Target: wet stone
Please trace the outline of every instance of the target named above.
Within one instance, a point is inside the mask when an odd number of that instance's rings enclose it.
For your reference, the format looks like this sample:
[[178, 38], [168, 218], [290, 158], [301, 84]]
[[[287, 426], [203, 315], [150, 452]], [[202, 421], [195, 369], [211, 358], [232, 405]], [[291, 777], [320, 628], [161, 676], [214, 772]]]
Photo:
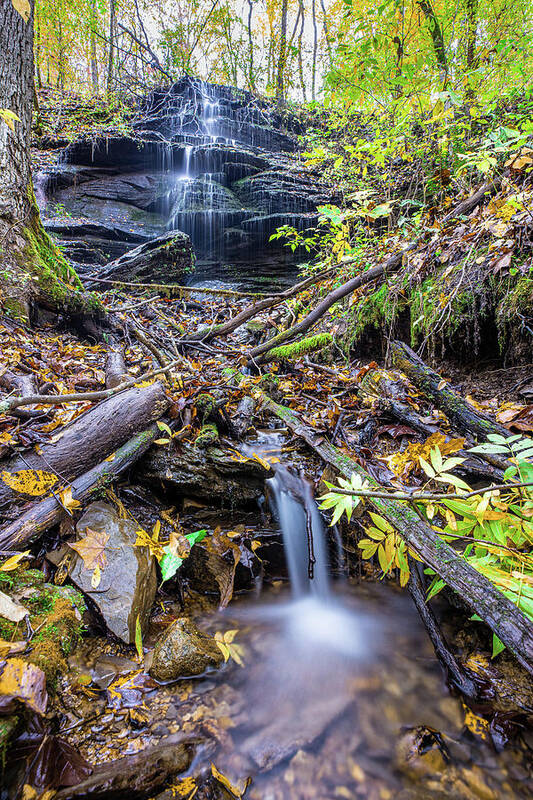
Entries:
[[152, 677], [161, 682], [167, 682], [181, 678], [200, 675], [211, 669], [218, 667], [223, 662], [223, 655], [212, 637], [198, 629], [189, 619], [178, 619], [165, 632], [155, 647], [154, 655], [150, 673]]

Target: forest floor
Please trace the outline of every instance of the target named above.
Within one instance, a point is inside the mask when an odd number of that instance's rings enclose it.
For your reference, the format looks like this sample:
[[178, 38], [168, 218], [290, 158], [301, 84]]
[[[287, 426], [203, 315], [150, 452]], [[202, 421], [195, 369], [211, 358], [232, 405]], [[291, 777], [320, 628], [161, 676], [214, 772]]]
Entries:
[[[6, 559], [0, 566], [0, 584], [20, 609], [0, 629], [0, 655], [14, 665], [15, 678], [1, 687], [4, 739], [20, 734], [20, 705], [33, 718], [30, 730], [17, 738], [9, 768], [26, 799], [60, 788], [58, 798], [81, 796], [71, 787], [87, 779], [84, 795], [131, 796], [131, 791], [159, 797], [284, 797], [294, 784], [302, 797], [427, 798], [526, 798], [531, 787], [533, 697], [526, 673], [507, 650], [492, 659], [492, 636], [450, 592], [440, 598], [439, 617], [451, 649], [478, 689], [475, 701], [445, 693], [428, 643], [399, 587], [401, 568], [360, 554], [371, 522], [366, 505], [339, 521], [343, 555], [333, 563], [336, 574], [348, 571], [353, 582], [383, 580], [391, 595], [370, 584], [358, 613], [388, 614], [398, 630], [386, 629], [393, 646], [353, 679], [353, 692], [333, 717], [322, 716], [317, 694], [303, 698], [321, 723], [307, 741], [291, 731], [290, 718], [303, 714], [297, 691], [288, 714], [281, 710], [287, 696], [276, 696], [282, 726], [269, 732], [286, 746], [282, 763], [247, 787], [250, 764], [236, 749], [237, 735], [251, 713], [240, 670], [249, 671], [251, 685], [262, 686], [261, 665], [278, 642], [264, 623], [249, 624], [239, 605], [254, 593], [255, 579], [260, 575], [274, 598], [286, 583], [276, 523], [255, 501], [281, 461], [296, 474], [303, 469], [318, 497], [337, 476], [316, 449], [330, 442], [388, 491], [414, 492], [429, 484], [424, 467], [434, 449], [465, 458], [451, 471], [477, 488], [502, 479], [501, 466], [467, 452], [476, 439], [389, 359], [395, 337], [418, 345], [439, 371], [438, 392], [451, 388], [473, 409], [519, 438], [533, 432], [533, 374], [531, 369], [529, 275], [529, 177], [520, 166], [506, 179], [493, 198], [445, 224], [433, 216], [415, 249], [384, 286], [355, 289], [319, 319], [308, 338], [293, 334], [276, 349], [253, 355], [270, 338], [305, 320], [310, 310], [356, 274], [359, 263], [372, 255], [371, 267], [411, 242], [396, 232], [381, 236], [378, 250], [371, 226], [355, 265], [347, 256], [335, 273], [318, 277], [300, 292], [253, 311], [262, 298], [191, 288], [115, 286], [98, 294], [103, 310], [124, 332], [121, 343], [108, 336], [92, 343], [75, 335], [59, 317], [44, 311], [32, 329], [4, 317], [0, 322], [2, 372], [29, 375], [43, 396], [80, 394], [79, 399], [22, 405], [0, 418], [0, 452], [3, 483], [14, 491], [4, 504], [2, 532], [12, 530], [47, 498], [54, 497], [61, 519], [4, 545]], [[90, 395], [108, 389], [115, 354], [121, 361], [118, 373], [143, 393], [159, 382], [167, 403], [148, 459], [79, 498], [73, 477], [47, 465], [47, 455], [73, 425], [109, 399]], [[126, 644], [107, 634], [97, 607], [99, 583], [107, 581], [105, 547], [88, 529], [89, 548], [77, 551], [88, 573], [82, 596], [53, 594], [67, 584], [72, 558], [64, 544], [79, 544], [78, 520], [91, 499], [105, 500], [119, 519], [136, 523], [137, 547], [157, 559], [157, 596], [142, 635], [138, 614], [133, 638]], [[169, 624], [186, 616], [212, 635], [226, 666], [202, 680], [157, 683], [149, 674], [155, 643]], [[468, 305], [457, 300], [476, 280], [490, 287], [495, 274], [502, 280], [487, 301], [483, 330], [478, 327], [479, 294]], [[309, 434], [305, 440], [273, 413], [270, 399], [290, 409]], [[43, 457], [42, 467], [30, 476], [12, 468], [18, 454]], [[510, 274], [505, 259], [513, 247], [525, 255], [521, 274]], [[460, 268], [475, 242], [476, 273]], [[221, 327], [249, 308], [248, 319], [231, 331]], [[119, 756], [128, 756], [117, 771], [104, 775], [106, 764]], [[45, 671], [46, 683], [26, 674], [30, 663]], [[152, 760], [167, 744], [174, 749], [163, 765]], [[355, 734], [349, 712], [355, 701], [360, 722]], [[111, 469], [119, 448], [101, 456]]]

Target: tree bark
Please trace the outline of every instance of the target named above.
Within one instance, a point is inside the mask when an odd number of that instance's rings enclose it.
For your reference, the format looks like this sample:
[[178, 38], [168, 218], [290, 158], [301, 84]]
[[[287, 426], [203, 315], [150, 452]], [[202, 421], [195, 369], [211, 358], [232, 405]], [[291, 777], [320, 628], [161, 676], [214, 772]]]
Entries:
[[448, 63], [443, 34], [438, 18], [430, 0], [418, 0], [418, 4], [427, 19], [436, 60], [443, 83], [446, 83], [448, 75]]
[[90, 32], [89, 30], [90, 42], [90, 66], [92, 90], [94, 96], [98, 96], [99, 92], [99, 87], [98, 64], [96, 45], [97, 23], [97, 11], [96, 0], [90, 0], [89, 20]]
[[279, 108], [285, 105], [285, 73], [287, 53], [287, 28], [288, 0], [282, 0], [281, 13], [280, 38], [280, 42], [276, 81], [276, 104]]
[[0, 224], [1, 302], [4, 312], [29, 322], [31, 305], [37, 297], [47, 297], [56, 308], [63, 304], [83, 305], [79, 296], [75, 298], [73, 290], [82, 288], [77, 275], [58, 252], [43, 229], [33, 191], [31, 176], [30, 152], [31, 119], [34, 91], [33, 68], [33, 24], [34, 0], [30, 0], [30, 13], [27, 20], [15, 9], [11, 0], [0, 0], [0, 107], [16, 115], [12, 129], [0, 118]]
[[[39, 452], [30, 452], [22, 456], [15, 457], [6, 464], [2, 464], [2, 469], [12, 474], [20, 470], [31, 469], [57, 473], [62, 480], [68, 481], [97, 464], [136, 433], [161, 416], [169, 403], [160, 383], [155, 383], [148, 387], [142, 388], [134, 387], [124, 392], [120, 392], [90, 409], [65, 427], [57, 441], [42, 445]], [[6, 483], [0, 481], [0, 505], [14, 499], [15, 493]]]
[[[94, 493], [113, 483], [119, 475], [131, 467], [149, 448], [155, 439], [162, 435], [160, 430], [156, 424], [137, 434], [119, 448], [112, 461], [104, 460], [74, 480], [70, 486], [73, 499], [83, 503]], [[65, 512], [54, 496], [48, 497], [33, 505], [15, 520], [0, 529], [0, 548], [8, 550], [15, 549], [37, 539], [45, 532], [60, 521]]]
[[114, 45], [116, 30], [115, 18], [116, 6], [116, 0], [109, 0], [109, 44], [107, 72], [107, 96], [109, 96], [113, 89], [114, 71]]

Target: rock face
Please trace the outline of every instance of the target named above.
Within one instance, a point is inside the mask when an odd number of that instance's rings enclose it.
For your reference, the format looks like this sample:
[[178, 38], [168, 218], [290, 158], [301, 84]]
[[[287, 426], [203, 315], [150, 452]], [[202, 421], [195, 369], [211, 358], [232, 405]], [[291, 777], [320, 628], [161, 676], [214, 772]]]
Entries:
[[109, 537], [105, 545], [106, 565], [102, 568], [100, 583], [95, 589], [91, 584], [92, 570], [86, 568], [81, 557], [77, 556], [70, 574], [72, 580], [98, 607], [109, 629], [119, 638], [127, 643], [134, 643], [137, 615], [144, 631], [155, 596], [157, 585], [157, 576], [154, 558], [150, 554], [148, 548], [135, 546], [137, 525], [132, 521], [119, 518], [112, 506], [102, 502], [96, 502], [91, 504], [77, 524], [77, 532], [84, 537], [88, 530], [100, 533], [105, 532]]
[[152, 448], [138, 464], [137, 469], [138, 478], [157, 487], [164, 485], [166, 489], [180, 495], [219, 503], [227, 507], [236, 507], [254, 503], [264, 491], [264, 483], [267, 472], [258, 462], [252, 461], [240, 462], [232, 459], [232, 455], [226, 448], [215, 446], [201, 448], [187, 442], [183, 442], [175, 449]]
[[[47, 173], [36, 176], [36, 190], [48, 229], [65, 241], [67, 255], [83, 264], [101, 265], [129, 250], [134, 236], [137, 244], [159, 236], [169, 230], [180, 230], [190, 237], [199, 265], [269, 263], [274, 259], [286, 268], [295, 259], [290, 250], [277, 242], [269, 243], [270, 234], [280, 225], [288, 224], [302, 230], [316, 224], [318, 205], [336, 200], [333, 190], [318, 177], [302, 171], [296, 135], [302, 132], [299, 122], [289, 114], [281, 116], [273, 106], [246, 92], [186, 77], [164, 91], [152, 91], [138, 108], [142, 122], [132, 137], [112, 135], [95, 140], [83, 139], [69, 145], [63, 153], [62, 163]], [[75, 241], [68, 230], [73, 224], [97, 226], [97, 230], [79, 228]]]
[[189, 619], [178, 619], [169, 626], [155, 647], [150, 675], [160, 682], [166, 682], [183, 677], [200, 675], [210, 668], [217, 668], [223, 662], [223, 655], [212, 637], [198, 629]]
[[99, 277], [138, 282], [183, 282], [188, 272], [193, 269], [194, 257], [189, 236], [179, 231], [173, 231], [136, 247], [108, 264], [99, 273]]

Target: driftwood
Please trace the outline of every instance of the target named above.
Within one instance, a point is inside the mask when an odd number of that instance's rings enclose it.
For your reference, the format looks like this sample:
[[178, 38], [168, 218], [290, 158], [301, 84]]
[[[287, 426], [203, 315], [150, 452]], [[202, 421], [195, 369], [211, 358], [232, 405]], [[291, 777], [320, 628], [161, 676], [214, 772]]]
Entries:
[[150, 747], [134, 755], [128, 756], [94, 768], [92, 774], [80, 784], [62, 789], [54, 795], [55, 800], [73, 800], [83, 798], [94, 800], [140, 800], [149, 796], [163, 786], [167, 780], [183, 772], [190, 766], [194, 753], [195, 740], [180, 733], [155, 746]]
[[[73, 481], [70, 487], [73, 499], [83, 503], [94, 492], [111, 483], [122, 473], [132, 466], [148, 449], [154, 440], [161, 436], [161, 430], [154, 424], [147, 429], [137, 434], [116, 451], [113, 461], [103, 461]], [[61, 520], [62, 515], [66, 513], [60, 503], [53, 495], [36, 503], [14, 521], [0, 529], [0, 549], [15, 549], [37, 538], [43, 533]]]
[[485, 440], [488, 434], [497, 434], [506, 437], [511, 435], [508, 429], [478, 411], [443, 381], [442, 377], [423, 362], [420, 358], [409, 346], [402, 342], [395, 341], [390, 344], [394, 366], [401, 370], [418, 389], [446, 414], [452, 423], [461, 431]]
[[[57, 440], [41, 446], [39, 453], [33, 451], [21, 456], [16, 456], [0, 467], [10, 473], [28, 469], [40, 470], [57, 473], [61, 479], [68, 481], [97, 464], [140, 430], [144, 429], [163, 414], [168, 405], [161, 383], [155, 383], [147, 387], [139, 388], [133, 387], [127, 391], [113, 396], [90, 409], [72, 422], [59, 432]], [[15, 492], [6, 484], [0, 481], [0, 505], [13, 499]]]
[[243, 438], [250, 425], [255, 409], [256, 404], [252, 397], [245, 395], [238, 403], [235, 414], [232, 416], [231, 420], [235, 433], [239, 439]]
[[[446, 582], [493, 631], [515, 656], [517, 660], [529, 673], [533, 674], [533, 626], [515, 605], [496, 589], [490, 581], [468, 564], [462, 556], [440, 538], [434, 530], [409, 507], [393, 499], [383, 498], [371, 498], [370, 502], [379, 514], [386, 518], [413, 551]], [[380, 489], [379, 485], [359, 464], [303, 423], [293, 411], [276, 403], [267, 396], [261, 393], [263, 407], [269, 410], [285, 423], [295, 434], [303, 439], [322, 459], [348, 478], [355, 473], [367, 481], [370, 487]], [[259, 394], [258, 388], [254, 387], [254, 393]]]

